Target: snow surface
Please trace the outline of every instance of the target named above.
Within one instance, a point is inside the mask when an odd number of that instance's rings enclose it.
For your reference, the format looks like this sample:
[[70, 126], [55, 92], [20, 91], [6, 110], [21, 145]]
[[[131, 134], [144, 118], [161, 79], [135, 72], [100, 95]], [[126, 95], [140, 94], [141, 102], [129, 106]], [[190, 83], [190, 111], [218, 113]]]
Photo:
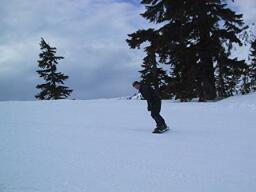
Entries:
[[215, 103], [175, 103], [168, 101], [163, 102], [163, 115], [172, 129], [163, 135], [155, 135], [151, 133], [154, 125], [146, 109], [146, 101], [113, 99], [108, 100], [68, 101], [16, 102], [0, 102], [0, 192], [170, 192], [256, 192], [256, 94], [246, 96], [235, 97]]

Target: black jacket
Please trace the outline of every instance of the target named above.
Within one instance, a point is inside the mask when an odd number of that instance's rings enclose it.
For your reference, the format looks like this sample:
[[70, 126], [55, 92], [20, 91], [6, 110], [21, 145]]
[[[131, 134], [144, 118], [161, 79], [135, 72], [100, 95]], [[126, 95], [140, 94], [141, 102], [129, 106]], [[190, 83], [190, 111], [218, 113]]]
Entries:
[[148, 106], [148, 110], [152, 110], [152, 108], [156, 107], [161, 104], [161, 99], [159, 95], [158, 95], [154, 89], [147, 85], [141, 85], [140, 89], [139, 90], [139, 91], [142, 95], [145, 100], [147, 100]]

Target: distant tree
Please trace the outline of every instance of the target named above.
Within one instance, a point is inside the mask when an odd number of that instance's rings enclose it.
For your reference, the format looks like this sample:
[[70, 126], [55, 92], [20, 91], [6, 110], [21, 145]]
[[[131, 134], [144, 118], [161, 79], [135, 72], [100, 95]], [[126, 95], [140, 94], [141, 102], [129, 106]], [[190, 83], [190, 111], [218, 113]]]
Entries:
[[248, 91], [247, 88], [248, 84], [246, 82], [246, 77], [248, 77], [247, 73], [248, 71], [248, 66], [245, 61], [246, 60], [239, 60], [236, 58], [231, 59], [230, 56], [231, 52], [225, 52], [225, 48], [222, 48], [222, 52], [221, 50], [216, 64], [215, 74], [216, 72], [216, 83], [217, 95], [219, 99], [225, 98], [240, 93], [240, 92], [244, 94]]
[[247, 68], [246, 68], [242, 77], [242, 84], [240, 90], [241, 94], [243, 95], [247, 94], [251, 92], [251, 86], [249, 74], [250, 72], [249, 67], [247, 64]]
[[253, 40], [251, 44], [250, 55], [251, 63], [249, 67], [249, 75], [251, 82], [250, 81], [251, 87], [251, 89], [254, 91], [256, 91], [256, 37], [255, 40]]
[[36, 88], [41, 90], [41, 92], [36, 95], [35, 98], [39, 100], [51, 100], [64, 99], [68, 97], [72, 92], [72, 90], [65, 86], [63, 86], [64, 82], [64, 81], [68, 79], [68, 76], [63, 74], [64, 73], [57, 72], [57, 65], [60, 59], [61, 60], [65, 58], [61, 56], [55, 56], [56, 52], [56, 48], [50, 46], [42, 37], [40, 44], [41, 50], [43, 51], [39, 54], [39, 58], [38, 63], [39, 70], [35, 71], [39, 74], [39, 76], [45, 80], [44, 84], [37, 85]]

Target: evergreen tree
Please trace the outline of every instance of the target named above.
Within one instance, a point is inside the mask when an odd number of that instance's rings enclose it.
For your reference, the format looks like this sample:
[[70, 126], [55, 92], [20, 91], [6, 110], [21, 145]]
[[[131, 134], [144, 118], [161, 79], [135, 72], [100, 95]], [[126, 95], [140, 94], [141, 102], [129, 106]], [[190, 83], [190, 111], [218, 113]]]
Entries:
[[249, 73], [251, 88], [254, 91], [256, 91], [256, 37], [254, 41], [252, 41], [251, 46], [250, 55], [251, 63], [249, 69]]
[[[229, 59], [229, 53], [234, 43], [242, 44], [237, 35], [245, 29], [242, 19], [242, 15], [236, 13], [226, 6], [225, 0], [186, 0], [182, 1], [166, 0], [142, 0], [141, 3], [146, 6], [146, 11], [141, 15], [150, 22], [159, 24], [156, 30], [159, 42], [157, 52], [160, 58], [160, 62], [170, 65], [172, 70], [170, 80], [168, 87], [175, 87], [171, 91], [179, 98], [183, 100], [199, 97], [201, 102], [211, 99], [215, 99], [217, 96], [215, 69], [216, 62], [221, 62], [224, 66], [224, 60], [228, 60], [232, 68], [239, 68], [234, 65], [240, 65], [238, 61]], [[130, 41], [135, 41], [140, 44], [145, 43], [145, 33], [135, 33], [130, 35]], [[233, 72], [237, 70], [230, 70]], [[221, 74], [219, 77], [223, 77]]]
[[217, 63], [216, 70], [217, 75], [216, 76], [216, 84], [218, 96], [219, 99], [225, 98], [240, 93], [238, 92], [242, 92], [242, 93], [247, 91], [247, 88], [245, 84], [240, 87], [239, 86], [241, 80], [242, 78], [242, 83], [246, 81], [245, 76], [246, 78], [246, 74], [248, 67], [244, 60], [240, 61], [236, 58], [232, 59], [228, 58], [228, 56], [223, 55], [223, 59], [222, 57]]
[[247, 94], [251, 92], [251, 86], [250, 79], [249, 74], [250, 76], [250, 70], [248, 65], [246, 63], [246, 70], [245, 68], [244, 73], [242, 77], [242, 84], [240, 90], [241, 94], [243, 95]]
[[[230, 68], [232, 73], [231, 75], [233, 79], [237, 79], [237, 77], [242, 75], [243, 70], [238, 70], [241, 66], [244, 61], [237, 61], [237, 59], [229, 59], [230, 51], [234, 44], [242, 45], [242, 43], [238, 36], [246, 28], [244, 25], [241, 14], [237, 14], [229, 8], [227, 7], [226, 0], [195, 0], [192, 6], [191, 11], [191, 15], [193, 18], [194, 25], [193, 30], [193, 38], [198, 40], [196, 43], [199, 62], [200, 92], [199, 96], [202, 101], [210, 99], [215, 99], [217, 95], [216, 85], [215, 83], [216, 79], [214, 75], [215, 73], [214, 66], [217, 61], [219, 66], [222, 64], [222, 68]], [[230, 65], [228, 66], [223, 66], [224, 65]], [[240, 72], [240, 74], [236, 74]], [[222, 77], [221, 75], [218, 77]]]
[[[141, 2], [146, 6], [147, 10], [141, 15], [151, 22], [159, 24], [158, 23], [166, 22], [168, 23], [159, 29], [155, 30], [151, 29], [145, 30], [140, 30], [134, 33], [129, 35], [130, 39], [127, 40], [131, 48], [140, 48], [140, 45], [146, 42], [156, 42], [157, 39], [157, 49], [154, 49], [159, 57], [159, 63], [166, 64], [170, 65], [171, 71], [170, 76], [165, 77], [168, 83], [167, 88], [165, 91], [169, 96], [174, 95], [176, 96], [176, 99], [183, 99], [194, 97], [194, 91], [190, 90], [195, 86], [190, 86], [196, 82], [193, 78], [195, 75], [188, 76], [183, 74], [188, 74], [194, 70], [192, 67], [195, 61], [196, 60], [188, 57], [191, 56], [195, 58], [194, 55], [190, 54], [184, 55], [189, 51], [184, 51], [184, 49], [190, 49], [192, 48], [187, 48], [188, 38], [185, 38], [187, 31], [188, 26], [184, 27], [182, 22], [186, 19], [183, 14], [184, 2], [180, 1], [170, 1], [166, 2], [162, 1], [148, 1], [145, 0]], [[149, 35], [153, 30], [156, 35]], [[149, 53], [146, 47], [145, 51], [147, 55]], [[173, 7], [172, 11], [170, 13], [170, 7]], [[166, 13], [165, 9], [169, 10]]]
[[42, 37], [40, 44], [41, 49], [42, 51], [39, 55], [38, 65], [40, 69], [36, 71], [42, 79], [46, 80], [44, 84], [37, 85], [36, 88], [41, 89], [41, 92], [36, 95], [35, 98], [41, 100], [51, 100], [64, 99], [71, 95], [72, 90], [65, 86], [63, 86], [64, 82], [64, 81], [68, 79], [68, 76], [63, 74], [64, 73], [57, 72], [57, 65], [60, 59], [61, 60], [65, 58], [61, 56], [55, 56], [56, 52], [56, 48], [50, 46]]
[[218, 99], [226, 98], [227, 97], [232, 96], [241, 92], [243, 92], [242, 93], [247, 91], [247, 87], [244, 83], [246, 82], [246, 78], [248, 69], [248, 65], [246, 64], [245, 60], [239, 60], [236, 58], [231, 59], [230, 57], [231, 53], [231, 50], [226, 51], [225, 47], [222, 47], [219, 52], [216, 63], [215, 72], [217, 95]]

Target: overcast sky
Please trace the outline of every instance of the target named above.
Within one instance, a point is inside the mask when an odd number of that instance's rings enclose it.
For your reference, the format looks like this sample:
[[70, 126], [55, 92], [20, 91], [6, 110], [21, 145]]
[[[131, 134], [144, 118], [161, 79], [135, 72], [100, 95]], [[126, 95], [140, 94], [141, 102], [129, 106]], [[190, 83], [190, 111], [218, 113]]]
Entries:
[[[142, 51], [130, 50], [125, 41], [128, 34], [147, 26], [146, 22], [143, 18], [139, 16], [143, 9], [139, 4], [139, 0], [21, 0], [0, 0], [0, 100], [33, 100], [35, 94], [39, 92], [35, 87], [38, 83], [42, 82], [36, 73], [38, 56], [40, 50], [39, 43], [42, 36], [51, 45], [57, 47], [57, 54], [66, 57], [59, 65], [59, 70], [70, 76], [66, 83], [66, 85], [75, 90], [70, 98], [83, 99], [119, 97], [133, 94], [135, 92], [130, 85], [132, 81], [138, 79], [138, 72], [140, 63], [143, 57]], [[233, 7], [243, 13], [246, 20], [249, 23], [256, 21], [256, 0], [237, 0]], [[240, 55], [246, 55], [247, 49], [242, 49]]]

